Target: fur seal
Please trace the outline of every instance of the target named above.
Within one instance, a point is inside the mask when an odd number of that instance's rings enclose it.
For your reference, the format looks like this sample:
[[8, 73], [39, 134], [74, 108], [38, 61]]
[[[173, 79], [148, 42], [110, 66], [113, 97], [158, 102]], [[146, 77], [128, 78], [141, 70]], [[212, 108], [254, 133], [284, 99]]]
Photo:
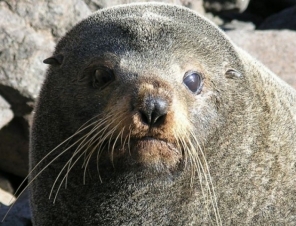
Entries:
[[296, 92], [262, 65], [232, 43], [226, 35], [212, 23], [188, 9], [171, 5], [153, 3], [125, 5], [101, 10], [79, 23], [60, 40], [53, 55], [44, 62], [50, 65], [39, 97], [31, 133], [30, 161], [31, 175], [31, 205], [34, 225], [42, 226], [53, 225], [240, 225], [296, 225], [296, 150], [295, 132]]

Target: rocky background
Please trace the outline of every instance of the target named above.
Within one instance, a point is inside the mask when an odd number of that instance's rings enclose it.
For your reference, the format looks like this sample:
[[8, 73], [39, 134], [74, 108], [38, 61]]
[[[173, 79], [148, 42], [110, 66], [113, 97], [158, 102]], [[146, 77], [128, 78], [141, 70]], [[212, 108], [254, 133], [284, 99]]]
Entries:
[[[7, 209], [10, 201], [14, 199], [13, 195], [20, 183], [28, 173], [28, 159], [29, 129], [35, 102], [46, 71], [46, 66], [41, 61], [50, 56], [56, 43], [71, 27], [94, 11], [105, 7], [132, 2], [140, 2], [135, 0], [57, 0], [0, 0], [0, 222]], [[179, 4], [192, 9], [207, 17], [223, 29], [233, 41], [262, 62], [283, 79], [296, 88], [296, 0], [164, 0], [160, 2]], [[27, 195], [26, 191], [12, 209], [6, 219], [1, 225], [31, 225]]]

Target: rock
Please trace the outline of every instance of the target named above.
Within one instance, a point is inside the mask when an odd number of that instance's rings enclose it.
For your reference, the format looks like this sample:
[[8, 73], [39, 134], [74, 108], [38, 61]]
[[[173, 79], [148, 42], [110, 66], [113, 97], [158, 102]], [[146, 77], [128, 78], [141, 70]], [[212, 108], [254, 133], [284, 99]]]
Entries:
[[142, 2], [160, 2], [174, 4], [183, 6], [191, 9], [205, 16], [212, 21], [218, 25], [220, 25], [224, 22], [221, 19], [211, 14], [207, 14], [204, 9], [203, 4], [203, 0], [108, 0], [84, 0], [85, 2], [91, 10], [93, 12], [103, 8], [115, 6], [120, 4], [124, 4]]
[[25, 20], [16, 14], [9, 10], [5, 3], [1, 1], [0, 8], [0, 44], [1, 48], [0, 50], [1, 54], [0, 63], [0, 84], [17, 89], [24, 97], [37, 97], [39, 90], [39, 85], [43, 80], [46, 67], [42, 63], [42, 59], [46, 57], [46, 55], [54, 49], [54, 43], [52, 37], [48, 34], [37, 32], [26, 24]]
[[25, 1], [5, 0], [9, 6], [10, 10], [20, 17], [32, 28], [37, 31], [41, 30], [49, 32], [52, 37], [59, 38], [63, 36], [63, 35], [79, 21], [83, 19], [91, 13], [89, 9], [83, 0], [74, 0], [70, 1], [64, 0], [35, 0]]
[[255, 30], [255, 25], [251, 22], [245, 22], [234, 19], [234, 20], [231, 21], [231, 22], [223, 24], [221, 27], [222, 27], [222, 29], [227, 31], [228, 30]]
[[181, 4], [180, 0], [143, 0], [84, 0], [85, 2], [91, 9], [96, 8], [98, 9], [103, 8], [110, 7], [122, 4], [126, 4], [140, 2], [161, 2], [174, 4], [181, 5]]
[[4, 204], [4, 205], [8, 206], [15, 201], [15, 197], [13, 195], [1, 188], [0, 189], [0, 203]]
[[180, 0], [182, 6], [184, 6], [193, 10], [199, 13], [199, 14], [206, 15], [205, 10], [203, 6], [203, 0]]
[[256, 4], [265, 5], [267, 7], [271, 7], [276, 9], [281, 10], [285, 8], [292, 7], [290, 6], [296, 5], [296, 0], [250, 0], [250, 4], [256, 2], [258, 3]]
[[9, 124], [0, 130], [0, 141], [1, 139], [0, 146], [0, 170], [4, 172], [8, 172], [21, 177], [25, 177], [28, 173], [28, 159], [29, 137], [29, 127], [28, 122], [25, 118], [21, 117], [15, 117]]
[[65, 0], [39, 1], [35, 0], [33, 1], [8, 1], [0, 2], [0, 51], [1, 55], [0, 62], [0, 84], [8, 86], [17, 90], [26, 97], [31, 98], [36, 98], [39, 92], [40, 85], [43, 80], [46, 68], [42, 61], [53, 51], [55, 44], [54, 40], [58, 39], [77, 22], [87, 16], [90, 12], [83, 1], [76, 0], [70, 2]]
[[4, 98], [0, 96], [0, 129], [6, 125], [11, 121], [13, 117], [13, 113], [11, 109], [10, 108], [10, 104], [7, 103]]
[[186, 7], [196, 11], [200, 13], [204, 14], [204, 9], [202, 5], [203, 1], [201, 0], [84, 0], [85, 2], [91, 10], [93, 12], [103, 8], [115, 6], [120, 4], [124, 4], [140, 2], [160, 2], [174, 4], [178, 5], [182, 5]]
[[249, 3], [249, 0], [204, 0], [204, 7], [206, 10], [207, 11], [220, 14], [219, 13], [227, 11], [238, 12], [243, 12], [247, 7]]
[[260, 25], [258, 29], [266, 30], [267, 29], [287, 29], [296, 30], [296, 4], [295, 6], [288, 8], [280, 12], [269, 17]]
[[84, 2], [88, 5], [89, 9], [93, 12], [98, 10], [104, 8], [106, 4], [104, 0], [84, 0]]
[[[1, 189], [9, 193], [9, 194], [13, 194], [14, 192], [14, 190], [10, 181], [8, 177], [9, 176], [7, 176], [0, 172], [0, 189]], [[2, 201], [1, 196], [0, 194], [0, 202], [4, 203], [4, 204], [6, 203]]]
[[238, 31], [228, 31], [227, 33], [234, 42], [243, 49], [245, 50], [260, 61], [265, 65], [272, 71], [279, 76], [284, 80], [295, 88], [296, 88], [296, 52], [294, 47], [296, 46], [296, 32], [287, 30], [283, 30], [253, 31], [240, 30]]
[[264, 19], [270, 16], [275, 13], [279, 12], [285, 9], [294, 5], [296, 5], [296, 0], [250, 0], [249, 4], [246, 10], [246, 12], [259, 16]]
[[[220, 7], [220, 11], [212, 12], [216, 14], [223, 19], [226, 24], [227, 24], [233, 20], [237, 20], [245, 22], [251, 22], [258, 28], [265, 20], [267, 18], [273, 15], [278, 13], [283, 10], [296, 5], [296, 0], [288, 0], [284, 1], [274, 0], [250, 0], [247, 7], [244, 11], [243, 11], [238, 12], [238, 10], [225, 10], [224, 11], [222, 7]], [[225, 1], [233, 2], [233, 4], [237, 1], [227, 0], [205, 0], [205, 2], [209, 1], [214, 2], [216, 1], [223, 5]], [[224, 24], [223, 27], [227, 27]], [[219, 9], [219, 7], [218, 6], [217, 10]], [[228, 25], [231, 26], [233, 25]]]
[[[6, 172], [12, 173], [22, 177], [26, 176], [28, 168], [28, 156], [29, 126], [31, 122], [33, 108], [35, 99], [38, 95], [41, 84], [43, 82], [47, 66], [43, 64], [43, 60], [51, 55], [57, 39], [64, 35], [67, 31], [79, 21], [86, 17], [91, 13], [84, 1], [80, 0], [66, 1], [68, 0], [34, 0], [26, 1], [6, 0], [0, 2], [0, 94], [10, 106], [14, 116], [12, 120], [9, 115], [4, 121], [4, 116], [0, 115], [1, 125], [9, 122], [9, 124], [0, 130], [0, 169]], [[10, 114], [5, 106], [6, 111], [0, 114]], [[0, 108], [4, 110], [2, 98]]]

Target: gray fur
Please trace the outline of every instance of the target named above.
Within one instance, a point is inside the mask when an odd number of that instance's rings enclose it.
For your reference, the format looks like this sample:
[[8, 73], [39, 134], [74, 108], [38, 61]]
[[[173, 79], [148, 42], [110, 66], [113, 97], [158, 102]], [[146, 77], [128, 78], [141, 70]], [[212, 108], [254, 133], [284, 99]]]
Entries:
[[[296, 225], [296, 159], [295, 130], [296, 92], [263, 66], [237, 47], [214, 25], [194, 12], [177, 6], [158, 4], [135, 4], [105, 9], [97, 12], [77, 25], [58, 43], [54, 55], [63, 54], [63, 61], [61, 65], [51, 65], [41, 91], [35, 115], [31, 136], [30, 163], [31, 169], [48, 153], [70, 136], [86, 121], [105, 110], [109, 103], [117, 103], [123, 97], [132, 91], [139, 78], [146, 76], [154, 76], [167, 82], [173, 87], [171, 95], [180, 99], [186, 107], [190, 121], [194, 124], [196, 137], [200, 142], [207, 159], [216, 195], [221, 222], [216, 222], [212, 209], [204, 198], [200, 190], [199, 181], [196, 177], [192, 188], [190, 182], [190, 174], [186, 167], [171, 173], [159, 173], [151, 174], [140, 168], [120, 170], [109, 169], [101, 170], [102, 184], [96, 169], [96, 154], [89, 164], [87, 172], [85, 186], [83, 182], [83, 171], [80, 161], [70, 170], [66, 188], [62, 185], [54, 205], [48, 198], [53, 183], [61, 169], [70, 158], [75, 150], [69, 150], [44, 170], [31, 185], [31, 203], [34, 225], [42, 226], [63, 225], [200, 225], [204, 224], [243, 225]], [[82, 82], [82, 68], [94, 59], [107, 52], [112, 53], [118, 61], [116, 69], [117, 79], [109, 88], [101, 91], [95, 91]], [[189, 61], [197, 62], [205, 73], [203, 92], [198, 95], [191, 94], [182, 84], [183, 74], [177, 74], [174, 65], [185, 65]], [[55, 151], [32, 172], [31, 179], [68, 145], [64, 144]], [[228, 69], [235, 69], [240, 76], [224, 76]]]

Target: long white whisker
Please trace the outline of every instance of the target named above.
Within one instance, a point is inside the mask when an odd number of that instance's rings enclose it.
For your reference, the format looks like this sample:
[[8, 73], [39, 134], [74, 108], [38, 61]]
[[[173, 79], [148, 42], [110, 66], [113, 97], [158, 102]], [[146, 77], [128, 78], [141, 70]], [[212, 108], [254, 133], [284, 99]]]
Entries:
[[[64, 150], [68, 150], [78, 143], [80, 142], [79, 146], [78, 146], [70, 159], [67, 163], [61, 170], [56, 179], [57, 180], [55, 180], [50, 192], [49, 199], [50, 199], [54, 188], [56, 183], [60, 176], [63, 171], [67, 165], [71, 165], [71, 162], [74, 157], [87, 143], [84, 143], [88, 136], [92, 133], [93, 129], [92, 130], [80, 138], [76, 141], [70, 146], [66, 149]], [[98, 124], [98, 122], [96, 121], [87, 126], [88, 129], [91, 125]], [[96, 116], [91, 119], [91, 120], [93, 119], [99, 116]], [[67, 180], [66, 178], [66, 183], [64, 184], [67, 184]], [[90, 121], [89, 119], [88, 122]]]
[[[53, 201], [54, 204], [56, 200], [56, 199], [62, 184], [68, 175], [69, 172], [67, 172], [60, 183], [60, 185], [59, 185]], [[71, 166], [69, 171], [71, 170], [78, 161], [84, 154], [84, 153], [83, 151], [74, 162]]]
[[[64, 150], [53, 159], [36, 174], [27, 185], [23, 189], [18, 196], [16, 200], [17, 202], [17, 200], [31, 184], [44, 170], [58, 158], [71, 148], [74, 145], [78, 142], [79, 142], [79, 140], [72, 144], [71, 146]], [[52, 152], [56, 150], [59, 147], [56, 147], [56, 148], [49, 152], [43, 159], [38, 162], [34, 168], [30, 171], [28, 175], [24, 180], [19, 187], [23, 185], [25, 180], [28, 179], [28, 178], [37, 167], [37, 166], [41, 164], [45, 158], [49, 156]], [[6, 217], [14, 205], [16, 203], [14, 202], [10, 207], [4, 217], [3, 219], [4, 221]], [[18, 188], [16, 192], [20, 190]], [[66, 141], [62, 142], [65, 143]], [[62, 144], [58, 145], [61, 146]], [[67, 141], [69, 139], [68, 137]]]
[[[108, 120], [111, 116], [108, 116], [102, 120], [96, 121], [95, 124], [96, 124], [92, 129], [92, 130], [87, 133], [85, 137], [76, 149], [74, 153], [73, 154], [74, 156], [71, 158], [69, 164], [68, 162], [67, 176], [68, 174], [70, 165], [71, 167], [71, 162], [73, 158], [76, 154], [75, 153], [78, 152], [87, 145], [86, 150], [96, 141], [92, 141], [97, 137], [92, 133], [96, 132], [96, 134], [100, 133], [106, 127], [108, 127], [108, 125], [104, 127], [98, 133], [97, 129], [103, 126]], [[67, 178], [69, 177], [66, 177], [65, 187], [67, 187]], [[91, 136], [92, 134], [92, 138], [91, 139], [87, 139]], [[85, 160], [83, 164], [84, 166], [85, 162]], [[84, 152], [86, 155], [86, 151]], [[88, 142], [85, 142], [86, 141]], [[83, 169], [83, 166], [82, 167]]]
[[[207, 177], [207, 172], [206, 172], [200, 159], [198, 154], [197, 153], [199, 152], [196, 152], [197, 163], [195, 159], [194, 161], [196, 165], [197, 165], [196, 170], [198, 170], [200, 185], [203, 197], [205, 198], [205, 206], [207, 210], [208, 215], [210, 218], [210, 211], [207, 204], [209, 199], [208, 197], [210, 196], [211, 197], [211, 192]], [[191, 140], [188, 141], [188, 142], [191, 147], [190, 149], [189, 147], [189, 151], [194, 150], [196, 150], [196, 148], [191, 142]], [[204, 175], [206, 186], [207, 189], [205, 190], [207, 191], [206, 194], [203, 188], [203, 179], [202, 175]], [[211, 198], [211, 203], [212, 203], [212, 199]], [[194, 158], [194, 156], [191, 157]], [[215, 209], [214, 210], [215, 212]]]
[[[100, 125], [95, 127], [93, 130], [94, 131], [97, 133], [93, 134], [93, 137], [91, 138], [89, 143], [93, 144], [94, 143], [98, 141], [99, 140], [103, 141], [98, 143], [101, 143], [105, 140], [100, 136], [105, 135], [104, 134], [107, 129], [108, 129], [110, 125], [109, 124], [105, 125], [104, 124], [100, 124]], [[102, 126], [103, 125], [105, 126], [103, 127], [98, 131], [96, 131], [98, 128]], [[82, 166], [83, 169], [85, 165], [85, 163], [86, 161], [85, 160]], [[99, 136], [101, 134], [103, 135]]]
[[[94, 123], [91, 124], [81, 129], [79, 128], [77, 132], [76, 132], [68, 138], [62, 142], [53, 149], [48, 153], [33, 167], [25, 178], [19, 186], [15, 192], [15, 194], [18, 193], [18, 192], [22, 186], [29, 177], [38, 166], [50, 155], [55, 151], [61, 146], [71, 139], [75, 136], [77, 135], [94, 124]], [[96, 117], [93, 117], [93, 118], [87, 121], [84, 125], [91, 120]], [[18, 198], [20, 196], [19, 194]], [[25, 187], [24, 189], [26, 189]], [[6, 218], [6, 215], [5, 216]]]
[[209, 183], [211, 198], [213, 207], [215, 212], [215, 216], [218, 223], [222, 225], [221, 217], [220, 217], [216, 194], [214, 188], [213, 181], [212, 183], [212, 178], [210, 174], [209, 167], [207, 163], [207, 161], [203, 151], [202, 150], [198, 142], [192, 132], [191, 133], [191, 134], [193, 138], [194, 139], [196, 144], [197, 144], [203, 159], [204, 163], [205, 163], [206, 171], [208, 172], [209, 182], [206, 183]]
[[[98, 150], [101, 150], [101, 148], [104, 142], [110, 135], [110, 133], [112, 138], [112, 135], [116, 129], [116, 127], [114, 128], [110, 131], [109, 131], [105, 134], [103, 133], [104, 136], [102, 137], [98, 137], [92, 142], [94, 143], [98, 141], [98, 140], [101, 141], [97, 143], [91, 151], [87, 158], [87, 162], [86, 160], [83, 165], [85, 169], [84, 172], [84, 178], [83, 180], [85, 184], [85, 177], [86, 167], [88, 164], [90, 160], [90, 157], [93, 153], [95, 149], [99, 146]], [[109, 125], [109, 124], [105, 127], [104, 132], [108, 129]], [[110, 143], [110, 139], [111, 139], [110, 137], [109, 141]], [[97, 132], [96, 134], [98, 134]]]
[[111, 151], [111, 159], [113, 163], [113, 158], [114, 150], [116, 143], [121, 133], [123, 133], [125, 127], [122, 128], [122, 129], [118, 134], [113, 144]]

